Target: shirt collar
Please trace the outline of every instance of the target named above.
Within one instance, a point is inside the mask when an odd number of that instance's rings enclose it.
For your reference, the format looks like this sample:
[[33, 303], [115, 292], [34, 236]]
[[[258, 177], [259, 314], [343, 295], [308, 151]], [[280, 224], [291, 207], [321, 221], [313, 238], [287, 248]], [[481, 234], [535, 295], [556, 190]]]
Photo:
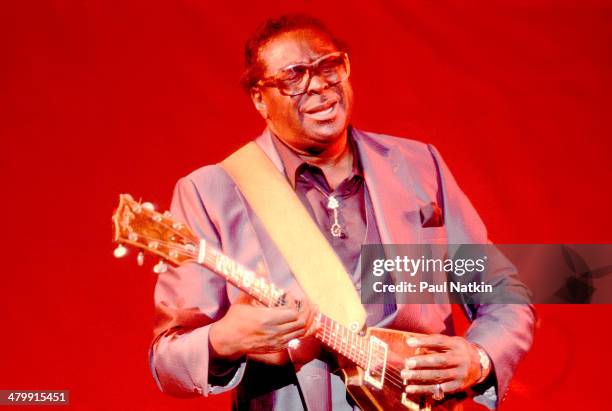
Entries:
[[[273, 143], [278, 153], [285, 170], [285, 172], [293, 189], [296, 189], [296, 182], [297, 178], [305, 169], [309, 167], [318, 169], [324, 175], [323, 171], [317, 166], [306, 162], [288, 146], [277, 137], [274, 133], [270, 131]], [[347, 178], [350, 179], [356, 176], [363, 177], [361, 165], [358, 152], [352, 136], [352, 131], [349, 126], [348, 135], [349, 148], [352, 152], [353, 156], [353, 165], [351, 175]]]

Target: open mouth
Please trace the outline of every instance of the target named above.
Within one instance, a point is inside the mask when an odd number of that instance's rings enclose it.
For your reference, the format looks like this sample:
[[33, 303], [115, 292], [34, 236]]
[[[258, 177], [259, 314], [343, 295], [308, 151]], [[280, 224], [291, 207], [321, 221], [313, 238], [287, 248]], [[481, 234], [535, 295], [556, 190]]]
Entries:
[[304, 113], [306, 114], [304, 115], [315, 120], [328, 120], [334, 117], [336, 113], [337, 109], [337, 103], [338, 102], [334, 101], [329, 104], [324, 104], [316, 107]]

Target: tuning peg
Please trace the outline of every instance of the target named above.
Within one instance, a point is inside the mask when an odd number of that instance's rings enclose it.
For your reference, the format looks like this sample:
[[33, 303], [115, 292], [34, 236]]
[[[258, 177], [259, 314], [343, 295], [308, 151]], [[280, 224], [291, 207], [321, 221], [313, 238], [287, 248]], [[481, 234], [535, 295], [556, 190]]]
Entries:
[[168, 211], [164, 211], [163, 214], [163, 216], [167, 218], [171, 218], [172, 216], [172, 214]]
[[161, 260], [153, 267], [153, 271], [157, 274], [160, 274], [166, 272], [168, 267], [163, 260]]
[[144, 264], [144, 254], [143, 252], [139, 252], [137, 256], [137, 263], [140, 267], [141, 266]]
[[113, 253], [116, 258], [120, 258], [124, 257], [127, 253], [127, 249], [121, 244], [120, 244], [114, 249]]
[[142, 206], [143, 208], [149, 211], [154, 211], [155, 208], [153, 204], [149, 202], [146, 202], [142, 204]]

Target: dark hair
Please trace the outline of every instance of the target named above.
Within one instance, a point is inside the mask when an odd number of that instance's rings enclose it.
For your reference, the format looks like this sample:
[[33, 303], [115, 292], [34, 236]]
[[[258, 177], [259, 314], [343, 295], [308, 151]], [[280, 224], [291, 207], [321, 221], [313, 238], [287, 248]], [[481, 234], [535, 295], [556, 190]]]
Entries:
[[263, 68], [259, 58], [259, 54], [262, 47], [272, 39], [284, 33], [305, 29], [309, 29], [319, 32], [325, 36], [341, 51], [349, 51], [345, 43], [334, 36], [322, 21], [314, 17], [301, 13], [299, 14], [288, 14], [273, 18], [270, 18], [263, 22], [247, 40], [245, 44], [244, 53], [244, 59], [245, 69], [240, 82], [245, 91], [249, 93], [251, 89], [261, 77], [263, 73]]

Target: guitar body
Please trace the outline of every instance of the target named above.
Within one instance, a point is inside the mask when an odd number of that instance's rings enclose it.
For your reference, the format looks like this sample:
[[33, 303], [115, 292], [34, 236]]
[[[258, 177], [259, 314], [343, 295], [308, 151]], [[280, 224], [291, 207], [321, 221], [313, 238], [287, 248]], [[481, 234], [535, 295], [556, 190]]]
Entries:
[[[420, 411], [449, 411], [488, 410], [485, 407], [472, 401], [468, 401], [465, 394], [460, 397], [451, 396], [440, 402], [434, 401], [430, 397], [408, 396], [404, 395], [404, 383], [395, 385], [385, 381], [380, 388], [368, 382], [367, 371], [355, 365], [351, 365], [340, 369], [348, 392], [360, 408], [365, 411], [399, 410]], [[390, 370], [398, 371], [404, 368], [404, 363], [407, 358], [422, 353], [407, 345], [406, 339], [411, 336], [418, 336], [419, 334], [380, 328], [369, 328], [365, 334], [370, 337], [375, 337], [387, 344], [386, 373]]]

